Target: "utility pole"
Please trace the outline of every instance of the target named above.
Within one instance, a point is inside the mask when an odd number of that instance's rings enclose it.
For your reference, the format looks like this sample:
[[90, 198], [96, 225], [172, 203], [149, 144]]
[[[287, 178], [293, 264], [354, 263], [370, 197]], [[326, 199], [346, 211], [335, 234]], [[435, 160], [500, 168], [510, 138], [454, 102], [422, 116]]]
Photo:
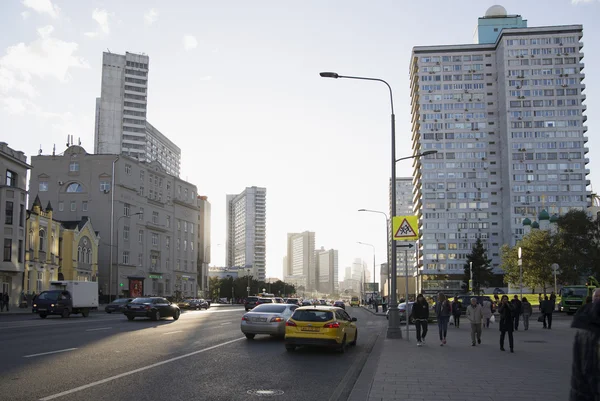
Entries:
[[409, 311], [408, 304], [409, 306], [408, 297], [409, 288], [408, 279], [408, 250], [414, 246], [411, 242], [408, 244], [400, 244], [395, 246], [399, 247], [404, 248], [405, 276], [405, 292], [406, 290], [405, 305], [406, 336], [407, 342], [409, 339]]

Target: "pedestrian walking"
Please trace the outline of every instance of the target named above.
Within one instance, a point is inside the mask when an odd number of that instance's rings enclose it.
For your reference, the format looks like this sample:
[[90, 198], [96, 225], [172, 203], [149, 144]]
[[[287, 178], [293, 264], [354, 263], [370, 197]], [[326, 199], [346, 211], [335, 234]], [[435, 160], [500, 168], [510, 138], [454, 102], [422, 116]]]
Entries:
[[486, 299], [484, 299], [482, 309], [484, 317], [484, 324], [486, 328], [489, 328], [490, 324], [490, 320], [493, 314], [492, 311], [492, 302]]
[[451, 313], [451, 306], [447, 298], [443, 293], [439, 293], [438, 296], [437, 302], [435, 306], [435, 311], [438, 322], [439, 335], [441, 344], [439, 345], [442, 346], [446, 344], [447, 329]]
[[427, 334], [428, 328], [429, 309], [429, 305], [423, 295], [419, 294], [417, 297], [416, 301], [413, 305], [410, 317], [415, 323], [417, 340], [417, 346], [422, 346], [425, 342], [425, 338]]
[[476, 339], [478, 344], [481, 344], [482, 325], [484, 317], [483, 309], [481, 305], [477, 302], [477, 298], [473, 297], [470, 304], [467, 308], [466, 312], [466, 316], [469, 321], [471, 325], [471, 334], [472, 346], [476, 346]]
[[600, 400], [600, 386], [598, 379], [600, 368], [600, 341], [597, 340], [600, 338], [600, 288], [597, 288], [592, 296], [593, 302], [585, 306], [578, 311], [573, 320], [571, 327], [577, 329], [574, 341], [570, 397], [570, 401], [595, 401]]
[[383, 313], [386, 313], [387, 309], [387, 300], [384, 296], [382, 299], [382, 309]]
[[504, 345], [505, 335], [508, 334], [510, 350], [511, 353], [514, 352], [514, 340], [513, 336], [514, 324], [514, 320], [513, 316], [514, 312], [514, 306], [509, 301], [507, 295], [502, 295], [501, 302], [498, 311], [499, 311], [500, 319], [499, 325], [500, 333], [500, 350], [505, 351]]
[[379, 311], [379, 306], [377, 298], [373, 298], [373, 303], [375, 311], [375, 313], [378, 313]]
[[553, 292], [551, 292], [550, 299], [548, 299], [554, 303], [556, 303], [556, 294]]
[[9, 312], [9, 295], [8, 293], [4, 293], [3, 297], [3, 301], [4, 307], [5, 307], [7, 312]]
[[539, 312], [542, 312], [542, 304], [544, 300], [541, 293], [540, 292], [538, 296], [539, 306]]
[[528, 330], [529, 326], [529, 319], [532, 314], [532, 306], [528, 301], [526, 297], [523, 297], [521, 306], [523, 319], [524, 330]]
[[519, 301], [518, 295], [514, 295], [514, 297], [511, 303], [513, 306], [514, 331], [518, 331], [519, 321], [519, 320], [521, 313], [521, 309], [522, 305], [520, 299]]
[[452, 315], [454, 320], [454, 324], [456, 328], [459, 328], [460, 324], [460, 320], [462, 308], [462, 304], [457, 296], [455, 296], [454, 300], [451, 305], [452, 309]]
[[2, 312], [4, 308], [4, 294], [2, 293], [0, 293], [0, 312]]
[[553, 301], [549, 300], [548, 296], [544, 296], [546, 297], [542, 303], [543, 323], [543, 328], [546, 329], [551, 329], [552, 325], [553, 312], [555, 308], [555, 305]]

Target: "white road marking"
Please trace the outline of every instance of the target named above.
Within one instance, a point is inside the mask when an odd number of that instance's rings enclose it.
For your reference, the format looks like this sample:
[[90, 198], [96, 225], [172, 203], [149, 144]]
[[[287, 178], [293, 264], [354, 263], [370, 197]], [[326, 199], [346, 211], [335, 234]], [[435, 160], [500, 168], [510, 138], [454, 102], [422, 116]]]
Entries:
[[232, 324], [232, 322], [225, 322], [220, 324], [221, 326], [225, 325]]
[[206, 348], [186, 354], [149, 365], [127, 372], [126, 372], [100, 380], [68, 390], [45, 397], [40, 399], [40, 401], [48, 401], [81, 391], [93, 387], [103, 384], [153, 368], [202, 353], [246, 339], [242, 337], [222, 343]]
[[29, 355], [24, 356], [24, 358], [28, 358], [46, 355], [65, 352], [76, 350], [78, 348], [69, 348], [67, 349], [53, 351], [41, 353]]
[[113, 328], [111, 327], [104, 327], [100, 328], [97, 328], [84, 330], [87, 332], [103, 330], [108, 330]]
[[179, 331], [175, 331], [163, 333], [161, 334], [165, 335], [179, 333], [183, 332], [183, 330], [177, 330]]

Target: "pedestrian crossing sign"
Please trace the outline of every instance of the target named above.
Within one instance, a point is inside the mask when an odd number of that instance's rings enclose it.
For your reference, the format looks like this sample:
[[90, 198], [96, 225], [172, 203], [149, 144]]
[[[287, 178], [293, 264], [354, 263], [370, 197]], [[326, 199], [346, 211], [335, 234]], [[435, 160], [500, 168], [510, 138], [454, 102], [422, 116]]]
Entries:
[[393, 240], [400, 241], [414, 241], [418, 239], [418, 220], [417, 216], [411, 215], [407, 216], [393, 216]]

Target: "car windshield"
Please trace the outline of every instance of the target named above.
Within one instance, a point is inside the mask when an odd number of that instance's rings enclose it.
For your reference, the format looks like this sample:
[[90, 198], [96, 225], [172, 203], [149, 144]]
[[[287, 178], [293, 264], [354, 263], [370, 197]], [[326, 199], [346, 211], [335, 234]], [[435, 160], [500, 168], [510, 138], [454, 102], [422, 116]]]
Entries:
[[262, 303], [273, 303], [273, 299], [269, 298], [261, 298], [258, 300]]
[[273, 313], [283, 313], [286, 309], [287, 307], [283, 305], [272, 305], [262, 304], [252, 309], [252, 312]]
[[151, 298], [137, 298], [133, 300], [132, 303], [138, 303], [142, 304], [147, 303], [152, 303], [153, 301], [153, 299]]
[[111, 303], [115, 304], [118, 304], [125, 303], [129, 302], [129, 299], [121, 298], [123, 299], [116, 299]]
[[318, 322], [325, 322], [333, 319], [333, 314], [331, 311], [313, 310], [296, 310], [291, 318], [297, 321]]
[[562, 292], [562, 296], [565, 297], [572, 297], [583, 298], [587, 296], [587, 288], [583, 287], [563, 287]]
[[47, 292], [42, 292], [38, 297], [39, 300], [43, 300], [56, 301], [61, 292], [62, 291], [45, 291]]
[[297, 303], [299, 301], [296, 299], [288, 299], [287, 302], [289, 304]]

